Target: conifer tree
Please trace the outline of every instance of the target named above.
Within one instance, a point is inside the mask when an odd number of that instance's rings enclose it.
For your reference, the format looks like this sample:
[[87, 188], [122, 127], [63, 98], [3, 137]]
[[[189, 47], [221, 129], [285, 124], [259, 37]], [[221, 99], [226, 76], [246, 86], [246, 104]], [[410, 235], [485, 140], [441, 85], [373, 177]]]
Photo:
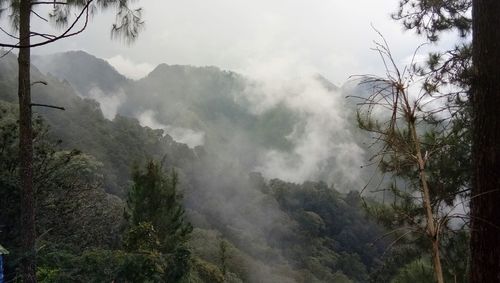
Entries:
[[[45, 83], [43, 82], [31, 82], [30, 68], [31, 60], [31, 48], [46, 45], [62, 39], [77, 35], [84, 31], [88, 24], [92, 11], [99, 8], [117, 7], [117, 21], [112, 28], [113, 35], [118, 36], [122, 35], [131, 41], [136, 38], [142, 23], [139, 9], [134, 10], [130, 9], [128, 0], [74, 0], [52, 1], [17, 0], [0, 0], [0, 17], [8, 10], [12, 28], [15, 32], [11, 33], [2, 27], [0, 30], [8, 36], [13, 42], [1, 42], [0, 47], [5, 47], [19, 50], [18, 59], [18, 87], [19, 109], [19, 158], [20, 166], [19, 173], [21, 185], [21, 221], [22, 225], [21, 238], [24, 255], [22, 262], [23, 282], [36, 282], [35, 217], [35, 201], [33, 183], [33, 147], [32, 106], [42, 106], [63, 109], [62, 107], [40, 104], [33, 104], [31, 100], [31, 88], [34, 83]], [[33, 15], [51, 24], [65, 28], [60, 34], [48, 34], [42, 31], [33, 30], [31, 19]], [[39, 13], [44, 7], [52, 7], [48, 17]], [[72, 18], [71, 14], [77, 9], [76, 17]]]
[[[393, 198], [389, 212], [384, 208], [370, 208], [381, 222], [391, 229], [391, 233], [398, 241], [425, 239], [423, 246], [427, 247], [432, 259], [435, 279], [440, 283], [445, 282], [446, 270], [443, 266], [442, 243], [449, 236], [447, 232], [455, 230], [449, 225], [450, 219], [464, 217], [453, 212], [454, 208], [462, 203], [460, 199], [465, 195], [464, 187], [468, 186], [468, 174], [462, 177], [463, 169], [469, 168], [469, 163], [467, 158], [470, 147], [469, 132], [463, 129], [463, 120], [458, 118], [461, 113], [453, 110], [445, 103], [446, 107], [437, 106], [429, 107], [428, 102], [434, 98], [426, 89], [426, 75], [422, 73], [423, 68], [413, 61], [405, 67], [399, 67], [394, 58], [384, 37], [379, 33], [383, 43], [376, 43], [374, 50], [378, 52], [386, 68], [386, 76], [362, 76], [361, 82], [369, 91], [368, 97], [360, 96], [361, 101], [358, 116], [358, 121], [360, 128], [370, 133], [376, 147], [380, 148], [371, 161], [379, 166], [382, 173], [390, 173], [392, 184], [386, 189]], [[464, 277], [465, 270], [459, 273], [453, 272], [452, 276]], [[436, 119], [435, 113], [439, 113], [446, 118]], [[413, 93], [413, 89], [423, 88], [418, 93]], [[449, 158], [450, 154], [456, 154], [453, 160]], [[456, 270], [455, 265], [448, 268]]]
[[133, 176], [133, 185], [129, 193], [127, 203], [127, 216], [130, 226], [126, 241], [126, 246], [129, 251], [141, 251], [156, 252], [165, 256], [166, 271], [164, 275], [166, 282], [176, 282], [183, 278], [189, 272], [190, 258], [190, 252], [186, 245], [193, 228], [185, 219], [185, 213], [180, 201], [180, 197], [177, 191], [178, 179], [177, 174], [173, 170], [169, 176], [164, 175], [161, 165], [151, 160], [147, 165], [145, 171], [135, 169]]
[[417, 31], [417, 33], [426, 35], [431, 41], [438, 41], [440, 33], [452, 30], [457, 30], [464, 39], [472, 33], [472, 43], [469, 41], [441, 54], [433, 54], [430, 61], [432, 69], [430, 89], [438, 93], [439, 86], [452, 84], [460, 92], [468, 94], [472, 110], [473, 154], [472, 181], [470, 198], [471, 202], [470, 218], [471, 222], [471, 282], [495, 282], [500, 280], [500, 255], [498, 241], [500, 237], [499, 220], [500, 208], [498, 204], [500, 197], [498, 171], [500, 164], [499, 152], [500, 136], [498, 107], [500, 96], [498, 75], [499, 71], [500, 43], [500, 21], [498, 15], [500, 11], [500, 2], [495, 0], [441, 0], [437, 1], [417, 0], [400, 0], [398, 11], [392, 16], [397, 20], [401, 20], [406, 28]]

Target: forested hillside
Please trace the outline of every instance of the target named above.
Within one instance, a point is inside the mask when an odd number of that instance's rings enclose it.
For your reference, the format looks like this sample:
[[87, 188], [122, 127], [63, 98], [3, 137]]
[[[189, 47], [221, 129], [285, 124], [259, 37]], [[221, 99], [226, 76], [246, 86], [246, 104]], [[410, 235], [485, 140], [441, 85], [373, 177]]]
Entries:
[[[53, 74], [74, 86], [80, 96], [93, 98], [100, 103], [104, 116], [111, 120], [117, 115], [136, 118], [144, 126], [163, 130], [179, 142], [186, 143], [192, 148], [202, 144], [208, 154], [247, 171], [259, 170], [268, 178], [279, 177], [298, 182], [306, 180], [323, 180], [335, 184], [345, 191], [363, 186], [365, 180], [370, 177], [358, 167], [364, 162], [364, 153], [359, 140], [354, 137], [356, 130], [354, 108], [345, 105], [344, 95], [332, 84], [320, 75], [282, 82], [255, 80], [230, 71], [224, 71], [214, 67], [198, 67], [160, 64], [144, 78], [136, 81], [125, 79], [104, 61], [83, 52], [77, 51], [34, 58], [34, 64], [44, 72]], [[100, 78], [118, 78], [104, 81]], [[67, 65], [72, 65], [71, 70], [67, 70]]]
[[[264, 148], [293, 152], [294, 141], [286, 137], [310, 123], [301, 114], [282, 104], [263, 112], [252, 112], [246, 100], [238, 101], [234, 95], [248, 87], [244, 78], [237, 74], [216, 69], [160, 65], [147, 77], [138, 81], [130, 81], [119, 75], [105, 62], [95, 59], [82, 61], [88, 67], [66, 70], [55, 68], [46, 74], [33, 67], [33, 81], [43, 81], [47, 84], [33, 86], [33, 102], [65, 107], [65, 111], [42, 107], [33, 108], [36, 115], [35, 157], [43, 185], [37, 189], [37, 220], [39, 255], [39, 277], [42, 282], [104, 282], [116, 279], [135, 282], [166, 280], [154, 276], [174, 276], [188, 272], [184, 279], [193, 282], [368, 282], [371, 275], [381, 272], [383, 265], [381, 260], [388, 242], [380, 237], [385, 231], [366, 216], [357, 192], [347, 193], [346, 187], [338, 189], [332, 180], [293, 183], [265, 177], [256, 171], [256, 157]], [[1, 186], [2, 208], [0, 242], [13, 253], [6, 257], [7, 279], [15, 276], [18, 224], [15, 220], [17, 182], [13, 174], [15, 170], [17, 129], [15, 58], [9, 55], [0, 61], [2, 161]], [[140, 173], [150, 160], [160, 162], [168, 189], [180, 194], [185, 215], [167, 211], [150, 211], [162, 219], [192, 224], [194, 229], [176, 240], [181, 247], [186, 240], [189, 271], [184, 271], [181, 258], [182, 250], [149, 244], [145, 236], [136, 237], [149, 229], [144, 223], [131, 221], [136, 213], [133, 195], [138, 195], [142, 176], [148, 176], [155, 170]], [[195, 146], [176, 142], [167, 129], [151, 129], [140, 117], [148, 110], [153, 110], [156, 123], [203, 132], [203, 142]], [[117, 95], [125, 101], [118, 104], [114, 118], [104, 114], [106, 99]], [[77, 52], [48, 57], [56, 64], [54, 56], [79, 63], [78, 56], [93, 58], [86, 54]], [[181, 273], [164, 273], [162, 267]], [[323, 169], [331, 168], [337, 164], [334, 160]], [[163, 232], [150, 230], [161, 239]], [[172, 179], [171, 169], [176, 170], [176, 179]], [[335, 88], [322, 81], [326, 88]]]
[[500, 1], [480, 0], [306, 1], [210, 1], [107, 0], [64, 1], [0, 0], [0, 283], [75, 282], [259, 283], [360, 282], [405, 283], [409, 282], [464, 283], [500, 282], [500, 183], [497, 172], [500, 165], [499, 105]]

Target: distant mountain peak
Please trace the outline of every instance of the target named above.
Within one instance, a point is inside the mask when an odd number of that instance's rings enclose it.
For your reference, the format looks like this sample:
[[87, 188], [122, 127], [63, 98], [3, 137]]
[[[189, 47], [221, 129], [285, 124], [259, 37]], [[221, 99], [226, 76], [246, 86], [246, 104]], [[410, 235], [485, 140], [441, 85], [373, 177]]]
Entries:
[[185, 72], [208, 71], [212, 71], [221, 72], [220, 68], [213, 66], [202, 66], [182, 65], [176, 64], [172, 65], [164, 63], [160, 63], [156, 68], [151, 71], [149, 75], [152, 75], [160, 73], [169, 72]]
[[[104, 92], [114, 92], [118, 90], [121, 85], [129, 81], [126, 77], [122, 75], [112, 66], [106, 61], [83, 51], [69, 51], [61, 53], [55, 53], [50, 55], [38, 56], [33, 56], [32, 62], [42, 73], [49, 73], [63, 80], [67, 80], [82, 96], [86, 96], [92, 88], [97, 87]], [[92, 81], [92, 85], [87, 83]]]

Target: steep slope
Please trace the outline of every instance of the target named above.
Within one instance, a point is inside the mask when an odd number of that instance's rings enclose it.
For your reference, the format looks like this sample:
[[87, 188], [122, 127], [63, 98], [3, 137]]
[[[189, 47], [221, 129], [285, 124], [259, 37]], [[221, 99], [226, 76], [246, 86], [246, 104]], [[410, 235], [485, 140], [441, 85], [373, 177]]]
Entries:
[[[308, 120], [301, 120], [305, 114], [295, 111], [284, 102], [259, 112], [252, 111], [250, 100], [237, 95], [248, 88], [242, 76], [212, 68], [201, 68], [161, 65], [149, 76], [137, 82], [126, 85], [126, 100], [113, 120], [107, 119], [96, 101], [78, 96], [71, 83], [33, 69], [33, 80], [47, 81], [47, 86], [37, 85], [32, 89], [35, 102], [64, 106], [66, 111], [42, 108], [34, 108], [50, 124], [53, 138], [62, 139], [62, 147], [68, 149], [76, 148], [92, 155], [103, 164], [102, 171], [106, 191], [124, 197], [129, 186], [131, 166], [135, 163], [143, 163], [147, 158], [164, 159], [166, 167], [175, 167], [179, 172], [185, 205], [190, 219], [196, 228], [191, 244], [194, 254], [221, 269], [226, 265], [228, 282], [365, 282], [369, 273], [378, 268], [378, 261], [383, 249], [382, 242], [371, 243], [383, 232], [378, 226], [366, 219], [360, 209], [360, 200], [337, 192], [335, 188], [322, 182], [290, 183], [277, 180], [267, 181], [258, 173], [249, 174], [252, 164], [263, 149], [272, 148], [293, 151], [294, 144], [286, 138], [292, 132], [306, 131]], [[134, 118], [137, 108], [140, 114], [152, 109], [157, 123], [170, 123], [195, 128], [194, 120], [207, 135], [205, 145], [194, 149], [176, 142], [162, 131], [144, 127]], [[0, 64], [0, 99], [16, 103], [15, 57], [7, 56]], [[227, 259], [225, 263], [220, 262], [221, 243], [227, 243]], [[189, 109], [171, 113], [177, 109]]]
[[108, 93], [118, 91], [120, 87], [129, 82], [129, 80], [119, 73], [103, 59], [100, 59], [82, 51], [72, 51], [68, 52], [42, 56], [33, 56], [32, 63], [40, 70], [44, 73], [49, 73], [56, 77], [66, 80], [71, 84], [80, 95], [84, 96], [88, 96], [89, 92], [94, 88], [98, 88], [103, 91]]
[[[43, 75], [37, 68], [33, 68], [32, 75], [32, 81], [45, 81], [47, 85], [36, 84], [33, 88], [33, 102], [61, 106], [67, 110], [62, 111], [49, 108], [37, 107], [32, 110], [42, 115], [49, 124], [54, 135], [62, 140], [62, 145], [69, 149], [76, 148], [97, 157], [103, 163], [105, 172], [104, 185], [107, 191], [122, 196], [126, 193], [124, 189], [128, 187], [130, 176], [130, 171], [134, 163], [141, 163], [150, 158], [161, 159], [165, 157], [168, 165], [182, 167], [184, 160], [192, 160], [195, 153], [185, 145], [177, 143], [168, 135], [163, 135], [162, 131], [142, 127], [136, 119], [118, 116], [112, 121], [106, 119], [96, 101], [78, 96], [71, 85], [67, 82], [49, 75]], [[0, 63], [1, 72], [0, 79], [0, 99], [13, 103], [17, 103], [16, 80], [16, 57], [7, 55]]]
[[[274, 78], [264, 81], [247, 78], [239, 74], [214, 67], [198, 67], [160, 64], [146, 77], [137, 81], [119, 79], [102, 82], [102, 78], [112, 78], [117, 76], [116, 71], [105, 62], [83, 52], [68, 52], [49, 56], [50, 59], [36, 58], [35, 63], [45, 72], [56, 73], [80, 91], [80, 95], [98, 100], [105, 117], [112, 120], [116, 114], [138, 119], [141, 125], [163, 130], [176, 141], [187, 144], [191, 149], [202, 144], [207, 154], [250, 171], [254, 170], [262, 172], [267, 178], [279, 177], [289, 181], [322, 180], [334, 184], [342, 191], [362, 187], [369, 176], [358, 169], [363, 162], [364, 152], [353, 133], [355, 128], [352, 109], [345, 102], [339, 89], [322, 76], [315, 75], [281, 81]], [[100, 78], [93, 78], [98, 73]]]

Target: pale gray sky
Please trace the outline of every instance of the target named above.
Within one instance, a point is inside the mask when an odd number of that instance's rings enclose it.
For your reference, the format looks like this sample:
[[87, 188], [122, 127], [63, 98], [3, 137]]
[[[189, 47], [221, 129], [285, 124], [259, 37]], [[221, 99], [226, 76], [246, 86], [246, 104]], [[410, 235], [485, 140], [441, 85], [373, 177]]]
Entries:
[[[132, 77], [138, 78], [146, 73], [159, 63], [176, 64], [187, 64], [199, 66], [214, 65], [224, 69], [237, 71], [245, 73], [270, 62], [277, 62], [280, 66], [278, 71], [294, 73], [297, 68], [320, 73], [336, 84], [344, 83], [349, 75], [370, 73], [382, 71], [378, 57], [370, 48], [377, 36], [371, 27], [371, 23], [385, 35], [398, 59], [403, 60], [412, 54], [415, 47], [425, 40], [407, 32], [403, 32], [401, 25], [390, 19], [390, 14], [397, 6], [397, 0], [228, 0], [185, 0], [181, 1], [163, 0], [142, 0], [135, 4], [144, 8], [145, 29], [136, 43], [128, 45], [110, 39], [109, 33], [114, 11], [96, 15], [84, 34], [33, 50], [34, 54], [41, 54], [69, 50], [84, 50], [98, 57], [108, 59], [120, 71]], [[39, 21], [34, 24], [34, 28], [45, 23]], [[4, 20], [1, 27], [5, 27]]]

